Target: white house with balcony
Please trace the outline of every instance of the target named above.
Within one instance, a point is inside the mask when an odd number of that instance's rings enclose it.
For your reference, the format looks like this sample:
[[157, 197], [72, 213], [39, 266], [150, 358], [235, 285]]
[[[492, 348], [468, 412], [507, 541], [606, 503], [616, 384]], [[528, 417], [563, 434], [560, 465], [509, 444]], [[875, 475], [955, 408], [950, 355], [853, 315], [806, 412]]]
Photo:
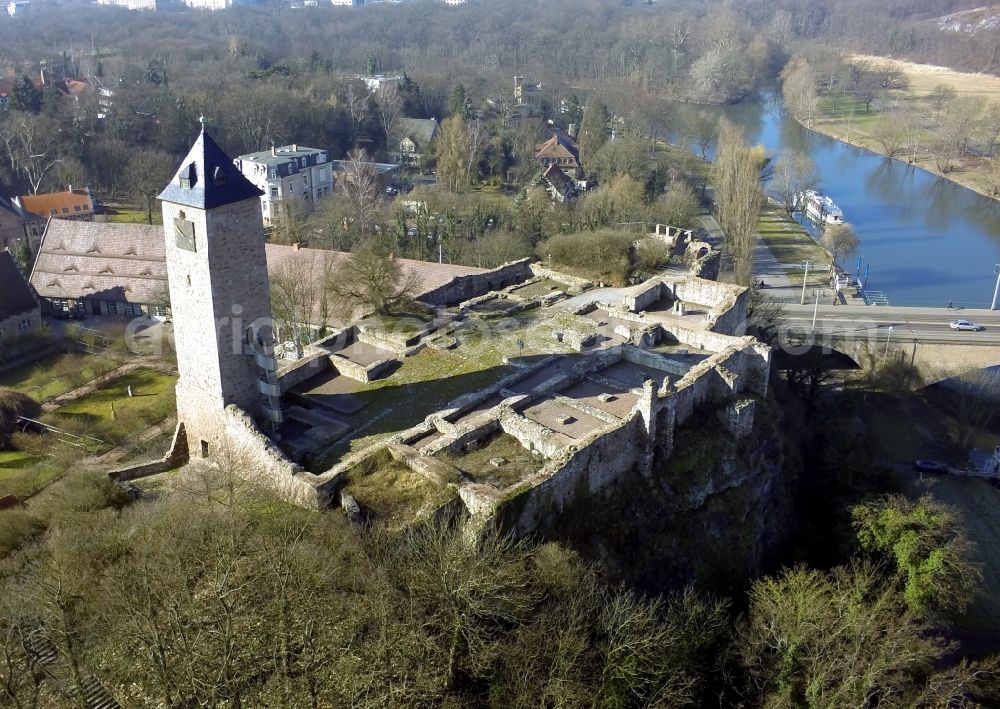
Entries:
[[280, 218], [283, 209], [293, 205], [301, 205], [307, 209], [333, 193], [333, 165], [326, 150], [293, 144], [255, 153], [241, 155], [233, 162], [246, 178], [264, 193], [260, 198], [264, 225], [271, 226]]

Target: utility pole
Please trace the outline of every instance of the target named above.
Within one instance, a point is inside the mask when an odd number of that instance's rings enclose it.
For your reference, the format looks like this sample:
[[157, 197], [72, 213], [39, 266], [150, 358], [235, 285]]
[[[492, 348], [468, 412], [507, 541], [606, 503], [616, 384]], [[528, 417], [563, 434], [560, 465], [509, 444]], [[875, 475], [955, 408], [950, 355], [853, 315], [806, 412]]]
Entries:
[[810, 263], [808, 262], [803, 263], [804, 269], [804, 274], [803, 281], [802, 292], [800, 300], [800, 304], [804, 305], [806, 296], [806, 287], [809, 270]]
[[998, 306], [998, 295], [1000, 295], [1000, 264], [995, 264], [995, 272], [997, 275], [997, 279], [992, 302], [991, 310], [997, 310]]
[[814, 314], [813, 312], [812, 327], [811, 329], [814, 334], [816, 325], [818, 308], [819, 298], [819, 289], [816, 289], [815, 293]]
[[886, 347], [884, 352], [883, 359], [887, 357], [891, 336], [894, 326], [890, 325], [888, 328]]

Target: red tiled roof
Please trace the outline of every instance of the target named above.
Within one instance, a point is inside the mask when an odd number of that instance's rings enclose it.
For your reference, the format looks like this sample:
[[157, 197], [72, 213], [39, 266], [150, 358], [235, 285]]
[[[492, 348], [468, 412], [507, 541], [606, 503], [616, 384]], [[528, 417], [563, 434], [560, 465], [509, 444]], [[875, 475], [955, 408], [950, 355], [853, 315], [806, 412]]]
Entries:
[[51, 217], [78, 216], [84, 214], [93, 214], [94, 209], [92, 199], [88, 190], [66, 191], [22, 196], [18, 198], [22, 208], [26, 211], [41, 217]]
[[[349, 253], [296, 247], [286, 245], [267, 243], [265, 247], [269, 272], [288, 267], [302, 268], [313, 281], [320, 281], [334, 268], [349, 257]], [[452, 264], [445, 264], [407, 259], [397, 259], [406, 272], [415, 274], [419, 281], [415, 297], [418, 298], [434, 291], [459, 277], [484, 273], [489, 269], [478, 268]], [[344, 323], [334, 317], [328, 316], [330, 325], [341, 325]], [[313, 316], [319, 318], [319, 303]]]

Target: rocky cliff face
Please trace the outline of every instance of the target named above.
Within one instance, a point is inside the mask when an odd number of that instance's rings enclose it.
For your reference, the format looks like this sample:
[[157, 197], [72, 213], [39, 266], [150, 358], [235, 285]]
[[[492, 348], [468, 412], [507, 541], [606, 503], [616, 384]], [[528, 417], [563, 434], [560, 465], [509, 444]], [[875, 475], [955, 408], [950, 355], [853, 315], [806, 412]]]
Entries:
[[630, 472], [597, 497], [578, 495], [569, 508], [542, 531], [543, 536], [566, 543], [605, 570], [608, 575], [643, 590], [658, 591], [690, 583], [719, 592], [736, 591], [744, 587], [747, 579], [762, 575], [787, 536], [791, 518], [791, 484], [795, 471], [786, 470], [779, 412], [767, 402], [760, 402], [752, 433], [738, 440], [728, 434], [712, 410], [702, 411], [676, 432], [673, 455], [669, 459], [657, 458], [651, 478]]

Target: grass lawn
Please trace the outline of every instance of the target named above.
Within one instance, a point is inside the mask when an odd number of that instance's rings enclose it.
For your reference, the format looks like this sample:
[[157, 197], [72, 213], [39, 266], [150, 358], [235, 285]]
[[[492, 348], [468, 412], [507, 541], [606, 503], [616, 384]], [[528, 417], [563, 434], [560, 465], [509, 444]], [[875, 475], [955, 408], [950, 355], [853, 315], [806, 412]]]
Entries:
[[347, 489], [364, 508], [375, 514], [375, 521], [391, 528], [400, 528], [410, 524], [422, 509], [436, 509], [454, 495], [454, 487], [438, 485], [393, 459], [385, 451], [377, 454], [365, 464], [357, 467]]
[[[46, 422], [75, 434], [93, 436], [114, 445], [126, 441], [173, 414], [176, 409], [174, 387], [177, 377], [154, 370], [142, 368], [112, 380], [93, 392], [67, 404], [56, 411], [43, 417]], [[128, 396], [128, 386], [132, 386], [133, 396]]]
[[[109, 221], [113, 223], [132, 223], [149, 224], [145, 210], [120, 208], [120, 209], [109, 210], [113, 212], [108, 214]], [[162, 216], [158, 209], [154, 209], [152, 215], [154, 225], [162, 224]]]
[[817, 286], [828, 285], [829, 269], [832, 260], [828, 252], [808, 234], [804, 228], [785, 214], [783, 208], [768, 206], [763, 211], [758, 221], [758, 232], [778, 262], [791, 267], [786, 271], [793, 282], [801, 282], [803, 271], [801, 264], [807, 262], [811, 263], [809, 283]]
[[901, 69], [906, 75], [910, 83], [910, 91], [916, 94], [924, 95], [930, 93], [937, 84], [949, 85], [961, 94], [980, 96], [1000, 102], [1000, 77], [981, 74], [966, 73], [943, 67], [872, 56], [854, 55], [850, 58], [879, 63], [889, 63]]
[[390, 377], [361, 385], [354, 395], [366, 402], [363, 413], [372, 419], [369, 434], [352, 440], [351, 450], [361, 450], [387, 435], [417, 424], [430, 414], [445, 407], [451, 401], [462, 394], [474, 391], [498, 380], [513, 370], [503, 365], [497, 352], [489, 349], [475, 357], [465, 357], [454, 351], [440, 351], [427, 348], [413, 356], [404, 359], [401, 367]]
[[954, 88], [960, 96], [980, 98], [994, 105], [992, 110], [1000, 109], [1000, 77], [959, 72], [945, 68], [879, 57], [855, 55], [852, 59], [863, 60], [878, 64], [889, 63], [897, 66], [905, 73], [910, 84], [907, 90], [892, 92], [879, 108], [873, 103], [869, 110], [856, 98], [844, 94], [822, 97], [819, 104], [819, 116], [809, 127], [823, 134], [870, 150], [879, 154], [885, 154], [885, 150], [875, 137], [880, 125], [887, 121], [890, 114], [920, 117], [923, 127], [920, 131], [919, 140], [920, 145], [914, 158], [914, 165], [985, 195], [992, 196], [992, 188], [987, 177], [988, 163], [981, 158], [969, 156], [953, 162], [947, 174], [942, 174], [928, 148], [937, 141], [935, 110], [927, 97], [937, 85], [943, 84]]
[[34, 456], [28, 453], [16, 450], [8, 450], [4, 451], [0, 451], [0, 476], [2, 476], [6, 471], [19, 470], [31, 464], [37, 460]]
[[45, 400], [72, 390], [117, 367], [119, 362], [102, 356], [76, 353], [61, 353], [0, 375], [0, 388], [12, 389], [31, 396], [37, 400]]
[[[472, 476], [476, 482], [493, 484], [501, 490], [517, 483], [541, 469], [545, 461], [543, 457], [524, 448], [517, 439], [505, 433], [498, 433], [472, 450], [458, 456], [443, 451], [438, 457]], [[493, 466], [489, 461], [496, 458], [502, 458], [507, 462], [499, 467]]]
[[0, 467], [0, 496], [12, 494], [23, 500], [36, 493], [61, 477], [66, 471], [66, 467], [44, 460], [33, 464], [29, 464], [21, 468], [12, 468]]

